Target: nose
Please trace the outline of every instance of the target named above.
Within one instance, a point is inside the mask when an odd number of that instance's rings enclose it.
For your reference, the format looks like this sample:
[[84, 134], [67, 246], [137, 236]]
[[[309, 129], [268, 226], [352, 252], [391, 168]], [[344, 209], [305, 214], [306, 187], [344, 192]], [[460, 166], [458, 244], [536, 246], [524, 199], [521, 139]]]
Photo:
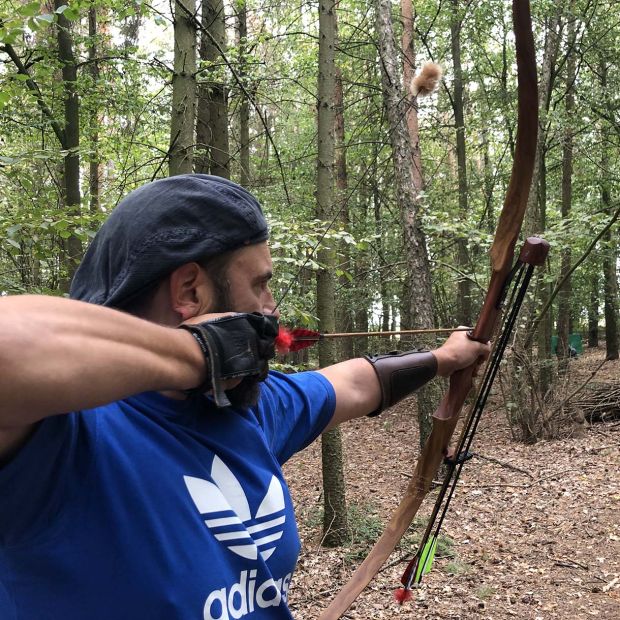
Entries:
[[281, 314], [278, 308], [277, 308], [275, 300], [271, 291], [268, 289], [267, 293], [268, 297], [263, 307], [263, 313], [266, 314], [272, 315], [279, 319]]

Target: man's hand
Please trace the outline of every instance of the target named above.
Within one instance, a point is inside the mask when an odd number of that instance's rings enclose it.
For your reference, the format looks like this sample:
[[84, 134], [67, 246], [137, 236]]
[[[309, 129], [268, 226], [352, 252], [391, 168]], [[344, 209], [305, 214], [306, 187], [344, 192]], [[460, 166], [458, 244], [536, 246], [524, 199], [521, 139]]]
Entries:
[[471, 340], [465, 331], [458, 332], [453, 332], [443, 345], [439, 348], [433, 351], [438, 363], [437, 374], [443, 377], [447, 377], [451, 375], [456, 371], [470, 366], [475, 363], [479, 366], [489, 357], [491, 350], [490, 343], [484, 344]]
[[220, 407], [229, 406], [230, 402], [224, 392], [234, 386], [236, 382], [246, 377], [253, 377], [258, 381], [266, 379], [268, 368], [268, 360], [274, 356], [274, 341], [278, 331], [276, 317], [255, 313], [222, 315], [198, 322], [194, 319], [191, 323], [185, 323], [179, 326], [192, 334], [204, 355], [208, 373], [207, 381], [197, 388], [202, 392], [212, 391], [216, 404]]

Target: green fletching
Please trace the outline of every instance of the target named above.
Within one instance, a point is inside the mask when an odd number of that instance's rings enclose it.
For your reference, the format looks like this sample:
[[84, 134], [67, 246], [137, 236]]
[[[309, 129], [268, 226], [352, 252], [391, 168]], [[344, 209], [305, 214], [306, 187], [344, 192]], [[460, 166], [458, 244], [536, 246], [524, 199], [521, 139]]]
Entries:
[[422, 550], [418, 564], [417, 564], [415, 576], [413, 581], [417, 584], [421, 582], [422, 576], [428, 574], [432, 567], [437, 545], [437, 537], [432, 537], [427, 541]]

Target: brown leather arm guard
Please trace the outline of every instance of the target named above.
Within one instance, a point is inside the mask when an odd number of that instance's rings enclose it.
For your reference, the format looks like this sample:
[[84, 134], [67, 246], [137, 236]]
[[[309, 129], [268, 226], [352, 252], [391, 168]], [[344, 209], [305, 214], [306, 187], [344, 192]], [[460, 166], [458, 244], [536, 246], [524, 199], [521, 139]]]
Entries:
[[414, 350], [402, 353], [397, 351], [391, 353], [373, 356], [369, 355], [364, 356], [373, 367], [380, 383], [382, 398], [379, 408], [368, 415], [372, 418], [421, 387], [436, 376], [437, 370], [437, 360], [432, 352], [425, 350]]

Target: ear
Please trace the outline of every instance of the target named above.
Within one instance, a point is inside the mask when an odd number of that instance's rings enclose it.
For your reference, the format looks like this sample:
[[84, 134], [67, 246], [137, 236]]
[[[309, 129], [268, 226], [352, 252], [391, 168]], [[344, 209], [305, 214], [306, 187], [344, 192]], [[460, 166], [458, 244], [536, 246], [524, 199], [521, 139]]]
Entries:
[[191, 262], [177, 268], [170, 276], [170, 300], [172, 309], [181, 317], [181, 322], [205, 312], [213, 298], [213, 288], [210, 280], [203, 269], [197, 263]]

